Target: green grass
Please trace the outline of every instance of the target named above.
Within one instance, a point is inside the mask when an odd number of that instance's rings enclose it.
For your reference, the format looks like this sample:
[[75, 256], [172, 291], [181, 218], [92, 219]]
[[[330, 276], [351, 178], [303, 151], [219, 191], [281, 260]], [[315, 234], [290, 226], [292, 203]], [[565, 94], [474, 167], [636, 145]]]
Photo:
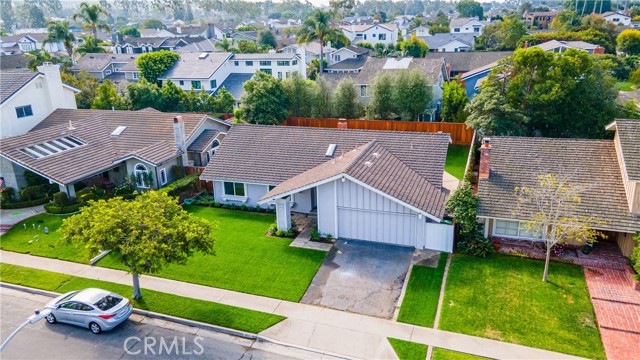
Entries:
[[398, 317], [397, 321], [427, 327], [433, 327], [443, 278], [444, 270], [448, 255], [441, 252], [437, 268], [433, 268], [421, 266], [414, 266], [412, 270], [405, 294]]
[[427, 345], [412, 342], [393, 338], [387, 338], [397, 355], [400, 360], [423, 360], [426, 358], [427, 350]]
[[439, 348], [433, 348], [431, 360], [482, 360], [487, 358], [450, 350]]
[[446, 159], [445, 167], [445, 171], [457, 178], [461, 180], [463, 179], [467, 163], [470, 146], [466, 145], [449, 145], [447, 154]]
[[484, 259], [461, 255], [454, 255], [449, 270], [439, 328], [443, 330], [478, 336], [590, 358], [604, 359], [605, 355], [596, 324], [593, 307], [590, 301], [584, 275], [580, 266], [551, 262], [550, 267], [549, 282], [541, 282], [544, 265], [542, 261], [511, 256], [497, 255]]
[[[179, 317], [225, 327], [253, 333], [258, 333], [272, 326], [285, 319], [284, 317], [212, 302], [182, 297], [165, 293], [142, 289], [143, 298], [139, 300], [133, 300], [132, 304], [136, 308]], [[91, 287], [101, 288], [129, 297], [133, 291], [132, 287], [124, 285], [29, 268], [0, 263], [0, 281], [61, 293]]]
[[615, 83], [616, 88], [620, 91], [632, 91], [636, 89], [635, 84], [631, 82], [627, 81], [619, 81]]

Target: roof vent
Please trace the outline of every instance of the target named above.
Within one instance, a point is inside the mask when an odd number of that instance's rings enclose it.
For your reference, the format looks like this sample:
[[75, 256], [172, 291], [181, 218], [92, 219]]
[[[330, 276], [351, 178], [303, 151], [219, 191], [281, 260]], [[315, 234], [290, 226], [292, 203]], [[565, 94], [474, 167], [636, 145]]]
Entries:
[[128, 126], [118, 126], [111, 134], [111, 136], [118, 136], [122, 134], [127, 127]]
[[202, 52], [199, 56], [199, 59], [205, 59], [207, 58], [209, 54], [205, 52], [203, 54]]
[[370, 167], [374, 164], [370, 161], [367, 161], [363, 164], [365, 165], [363, 166]]
[[377, 159], [378, 158], [380, 157], [380, 154], [376, 152], [375, 151], [372, 155], [373, 157]]
[[335, 144], [329, 144], [329, 145], [325, 154], [325, 156], [330, 157], [332, 157], [334, 155], [336, 148], [337, 145]]

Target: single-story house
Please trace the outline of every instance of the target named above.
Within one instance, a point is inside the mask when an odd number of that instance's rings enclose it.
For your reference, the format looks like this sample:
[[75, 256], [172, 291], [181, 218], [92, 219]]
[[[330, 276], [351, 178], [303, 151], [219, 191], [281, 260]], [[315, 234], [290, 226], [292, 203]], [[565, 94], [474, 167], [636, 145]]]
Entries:
[[[614, 140], [596, 140], [523, 137], [493, 137], [481, 147], [478, 193], [479, 200], [478, 220], [483, 223], [485, 236], [497, 238], [510, 238], [539, 241], [542, 234], [528, 233], [521, 223], [529, 220], [526, 215], [515, 215], [513, 211], [517, 204], [515, 187], [537, 187], [539, 175], [554, 174], [560, 176], [569, 176], [571, 180], [589, 188], [581, 195], [581, 202], [577, 207], [575, 215], [599, 219], [592, 226], [605, 234], [608, 238], [601, 241], [616, 242], [624, 256], [629, 256], [635, 245], [634, 234], [640, 231], [640, 145], [640, 120], [616, 120], [606, 128], [616, 132]], [[533, 214], [534, 210], [526, 207], [520, 212]]]
[[[56, 185], [71, 198], [75, 198], [75, 183], [92, 178], [106, 183], [121, 184], [131, 175], [138, 176], [136, 187], [158, 189], [176, 180], [176, 175], [172, 168], [190, 165], [205, 166], [215, 152], [230, 125], [226, 122], [204, 114], [190, 113], [181, 114], [160, 112], [152, 109], [128, 111], [57, 109], [27, 133], [5, 139], [0, 143], [1, 173], [7, 186], [18, 189], [25, 186], [24, 171], [28, 170], [44, 177]], [[151, 174], [152, 183], [144, 182], [142, 174]]]
[[339, 238], [378, 242], [451, 252], [453, 248], [453, 226], [445, 223], [445, 202], [449, 192], [443, 186], [444, 163], [450, 138], [449, 134], [294, 127], [238, 124], [232, 126], [210, 164], [205, 169], [200, 178], [214, 183], [214, 200], [221, 203], [265, 207], [275, 206], [278, 228], [285, 230], [291, 228], [291, 211], [317, 216], [318, 231]]

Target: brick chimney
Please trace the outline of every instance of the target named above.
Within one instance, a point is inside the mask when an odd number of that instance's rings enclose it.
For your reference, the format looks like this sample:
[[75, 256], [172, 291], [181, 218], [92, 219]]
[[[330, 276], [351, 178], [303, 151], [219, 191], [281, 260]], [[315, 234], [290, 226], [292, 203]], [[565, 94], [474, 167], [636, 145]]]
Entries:
[[491, 163], [490, 165], [491, 155], [491, 151], [490, 138], [485, 137], [483, 140], [483, 143], [480, 149], [480, 161], [479, 168], [478, 179], [488, 179], [490, 175]]
[[528, 41], [525, 41], [524, 44], [524, 49], [526, 49], [530, 46], [529, 45]]
[[446, 64], [446, 68], [447, 76], [449, 76], [450, 78], [451, 74], [451, 64], [449, 63]]
[[340, 118], [338, 122], [337, 127], [339, 129], [348, 129], [348, 127], [347, 120], [344, 118]]
[[173, 127], [174, 133], [175, 143], [177, 148], [182, 151], [182, 165], [184, 166], [188, 165], [188, 159], [186, 145], [186, 138], [184, 122], [182, 116], [178, 116], [174, 117]]
[[597, 46], [593, 51], [593, 54], [603, 54], [605, 53], [605, 49], [601, 46]]

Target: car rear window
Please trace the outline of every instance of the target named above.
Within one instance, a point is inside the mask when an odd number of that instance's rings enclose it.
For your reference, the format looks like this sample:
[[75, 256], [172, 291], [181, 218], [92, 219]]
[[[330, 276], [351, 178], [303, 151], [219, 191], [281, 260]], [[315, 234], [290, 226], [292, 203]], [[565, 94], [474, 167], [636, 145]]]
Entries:
[[100, 310], [104, 311], [108, 310], [112, 308], [122, 301], [122, 298], [118, 296], [112, 295], [107, 295], [96, 303], [94, 305], [100, 309]]

